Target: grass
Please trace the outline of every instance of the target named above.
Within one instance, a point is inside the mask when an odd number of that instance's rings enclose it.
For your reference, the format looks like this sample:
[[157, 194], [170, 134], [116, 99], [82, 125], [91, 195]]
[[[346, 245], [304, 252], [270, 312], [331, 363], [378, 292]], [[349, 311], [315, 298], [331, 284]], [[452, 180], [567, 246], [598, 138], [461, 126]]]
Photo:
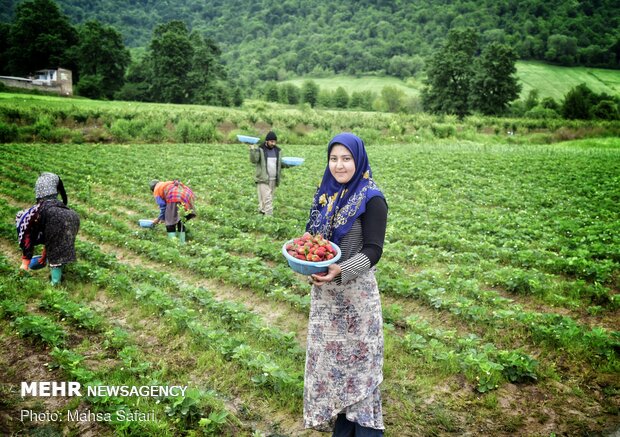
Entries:
[[597, 93], [605, 93], [611, 95], [620, 95], [620, 70], [605, 69], [584, 67], [564, 67], [545, 64], [538, 62], [531, 62], [519, 61], [517, 65], [517, 75], [523, 87], [521, 94], [522, 99], [533, 89], [538, 89], [540, 98], [549, 96], [560, 102], [564, 95], [572, 88], [584, 83], [593, 91]]
[[[585, 67], [564, 67], [530, 61], [517, 61], [516, 66], [517, 70], [516, 74], [522, 86], [520, 98], [524, 100], [532, 89], [538, 89], [540, 98], [551, 97], [559, 102], [570, 89], [582, 83], [586, 83], [589, 88], [597, 93], [606, 93], [610, 95], [620, 95], [620, 70], [616, 70]], [[418, 97], [424, 84], [422, 79], [411, 78], [405, 81], [392, 77], [368, 76], [359, 77], [349, 76], [336, 76], [334, 77], [311, 77], [297, 78], [284, 81], [301, 87], [304, 81], [312, 80], [323, 89], [332, 91], [341, 86], [350, 94], [355, 91], [371, 91], [379, 95], [384, 86], [392, 86], [402, 90], [407, 97]]]
[[319, 78], [306, 77], [284, 81], [283, 83], [291, 83], [299, 87], [301, 87], [305, 81], [310, 80], [314, 81], [322, 90], [335, 91], [338, 87], [342, 87], [350, 94], [355, 91], [359, 92], [364, 91], [370, 91], [378, 95], [380, 95], [383, 88], [387, 86], [395, 87], [403, 92], [407, 97], [415, 97], [419, 96], [421, 87], [421, 82], [413, 80], [409, 82], [405, 82], [395, 77], [365, 76], [359, 77], [342, 75], [342, 76]]

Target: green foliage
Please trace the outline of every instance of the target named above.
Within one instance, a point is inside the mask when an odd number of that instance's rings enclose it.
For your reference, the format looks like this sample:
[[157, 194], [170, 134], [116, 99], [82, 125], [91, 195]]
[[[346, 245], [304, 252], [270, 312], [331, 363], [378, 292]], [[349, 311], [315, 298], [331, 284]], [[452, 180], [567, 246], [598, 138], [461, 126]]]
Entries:
[[618, 104], [614, 101], [610, 100], [600, 100], [592, 109], [592, 114], [594, 118], [604, 120], [620, 120], [620, 112], [618, 108]]
[[221, 52], [212, 40], [204, 38], [195, 32], [191, 32], [183, 22], [174, 20], [167, 23], [158, 25], [155, 29], [146, 55], [130, 67], [127, 76], [127, 81], [121, 89], [114, 94], [116, 98], [128, 100], [153, 101], [171, 103], [192, 103], [228, 106], [232, 104], [238, 105], [242, 103], [240, 90], [234, 91], [226, 81], [226, 72], [219, 59]]
[[213, 411], [205, 418], [200, 418], [199, 425], [202, 431], [207, 435], [221, 435], [221, 430], [222, 426], [226, 423], [229, 413], [225, 411]]
[[[241, 0], [234, 3], [191, 0], [171, 7], [164, 3], [149, 3], [147, 8], [140, 2], [126, 2], [86, 3], [73, 0], [60, 0], [64, 10], [76, 23], [89, 16], [118, 29], [132, 47], [147, 47], [153, 29], [164, 20], [179, 20], [191, 24], [194, 30], [211, 37], [223, 47], [232, 47], [222, 55], [227, 64], [246, 79], [256, 76], [256, 64], [267, 63], [265, 80], [274, 80], [279, 71], [303, 75], [319, 69], [336, 73], [356, 74], [364, 72], [383, 72], [388, 68], [395, 75], [410, 74], [417, 56], [426, 57], [440, 46], [440, 38], [453, 28], [475, 23], [486, 43], [494, 41], [514, 47], [520, 58], [617, 68], [619, 60], [616, 54], [619, 7], [616, 1], [580, 2], [526, 0], [517, 5], [486, 0], [480, 1], [430, 2], [414, 5], [384, 2], [340, 2], [312, 1], [302, 3], [282, 2], [259, 4], [250, 0]], [[117, 14], [122, 6], [124, 14]], [[11, 14], [3, 9], [0, 14]]]
[[280, 100], [278, 91], [278, 87], [275, 81], [270, 81], [265, 84], [263, 92], [264, 99], [267, 101], [276, 102]]
[[359, 109], [367, 111], [372, 110], [372, 104], [376, 97], [373, 92], [368, 90], [369, 91], [354, 91], [351, 95], [351, 99], [349, 103], [350, 108], [355, 109]]
[[97, 74], [92, 75], [90, 74], [82, 74], [80, 79], [76, 86], [76, 94], [86, 97], [96, 99], [101, 98], [105, 96], [105, 92], [104, 79], [101, 75]]
[[110, 26], [103, 25], [95, 20], [90, 20], [79, 27], [79, 42], [76, 48], [79, 77], [78, 88], [78, 94], [93, 98], [112, 98], [115, 92], [119, 90], [124, 82], [125, 71], [130, 61], [130, 55], [128, 49], [124, 46], [121, 34]]
[[8, 55], [9, 65], [5, 67], [12, 75], [25, 77], [26, 75], [35, 73], [39, 69], [56, 67], [60, 66], [71, 69], [75, 65], [71, 50], [78, 43], [78, 34], [66, 15], [62, 14], [56, 3], [51, 0], [28, 0], [18, 4], [15, 9], [15, 15], [8, 34], [6, 51]]
[[8, 143], [16, 141], [18, 138], [18, 130], [16, 124], [8, 124], [4, 122], [0, 121], [0, 143]]
[[316, 106], [318, 99], [319, 89], [318, 85], [314, 82], [310, 80], [311, 81], [305, 81], [302, 86], [301, 93], [301, 101], [304, 103], [308, 103], [312, 107]]
[[385, 104], [388, 112], [398, 112], [402, 109], [404, 101], [404, 92], [395, 87], [391, 86], [387, 86], [382, 89], [381, 96], [382, 100]]
[[200, 405], [201, 393], [196, 389], [188, 389], [184, 396], [175, 397], [170, 399], [168, 404], [165, 409], [165, 411], [168, 416], [177, 418], [181, 420], [188, 426], [197, 421], [198, 421], [201, 416], [201, 409]]
[[16, 318], [13, 323], [17, 331], [21, 336], [33, 338], [51, 346], [58, 346], [63, 344], [66, 335], [63, 329], [46, 316], [32, 315], [24, 315]]
[[169, 103], [185, 103], [189, 101], [190, 85], [188, 79], [192, 66], [192, 58], [194, 54], [194, 49], [189, 37], [189, 32], [185, 24], [180, 21], [173, 21], [158, 26], [154, 29], [153, 38], [149, 46], [150, 57], [149, 62], [152, 68], [151, 75], [148, 79], [150, 83], [150, 91], [152, 100]]
[[516, 60], [516, 53], [510, 48], [503, 44], [492, 42], [484, 48], [476, 63], [476, 70], [472, 82], [471, 107], [487, 115], [505, 114], [508, 104], [519, 96], [520, 87], [515, 76], [516, 70], [515, 64]]
[[[472, 29], [452, 29], [443, 48], [434, 54], [428, 63], [427, 76], [427, 84], [422, 93], [422, 101], [425, 108], [432, 112], [442, 114], [456, 114], [460, 119], [474, 111], [479, 111], [487, 115], [497, 115], [505, 113], [509, 103], [519, 96], [520, 87], [515, 76], [516, 53], [504, 44], [493, 42], [484, 47], [480, 56], [475, 56], [478, 49], [478, 34]], [[534, 106], [534, 101], [528, 101], [525, 106]], [[532, 99], [537, 97], [533, 94]]]
[[474, 65], [475, 54], [478, 47], [478, 35], [472, 28], [465, 29], [452, 29], [449, 33], [443, 47], [432, 56], [427, 65], [427, 86], [423, 91], [422, 95], [424, 107], [433, 113], [448, 114], [456, 114], [461, 118], [470, 113], [472, 109], [471, 102], [471, 82], [476, 71]]
[[349, 101], [349, 96], [345, 89], [342, 87], [338, 87], [334, 93], [333, 98], [333, 104], [336, 108], [340, 108], [343, 109], [348, 107]]
[[584, 84], [582, 84], [570, 90], [566, 95], [562, 104], [562, 114], [564, 118], [571, 119], [581, 119], [586, 120], [592, 118], [592, 102], [595, 94]]

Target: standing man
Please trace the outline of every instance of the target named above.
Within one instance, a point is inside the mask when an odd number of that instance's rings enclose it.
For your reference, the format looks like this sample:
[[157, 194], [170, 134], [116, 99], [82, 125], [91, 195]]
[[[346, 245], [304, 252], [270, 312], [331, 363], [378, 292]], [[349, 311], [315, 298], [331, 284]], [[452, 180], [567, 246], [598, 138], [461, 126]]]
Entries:
[[258, 147], [250, 146], [250, 162], [256, 165], [255, 180], [258, 196], [258, 211], [262, 214], [271, 216], [273, 213], [273, 203], [275, 188], [279, 185], [281, 176], [281, 168], [289, 166], [281, 163], [281, 149], [276, 146], [277, 140], [277, 136], [273, 131], [269, 131], [266, 136], [264, 142]]

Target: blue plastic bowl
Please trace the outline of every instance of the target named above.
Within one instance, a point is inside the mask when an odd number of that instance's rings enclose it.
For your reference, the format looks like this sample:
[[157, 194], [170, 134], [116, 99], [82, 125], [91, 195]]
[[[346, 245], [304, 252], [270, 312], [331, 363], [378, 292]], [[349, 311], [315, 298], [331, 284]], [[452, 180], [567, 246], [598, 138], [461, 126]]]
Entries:
[[259, 138], [255, 137], [248, 136], [242, 135], [237, 135], [237, 139], [241, 142], [252, 144], [256, 144], [259, 140]]
[[139, 219], [138, 222], [140, 226], [145, 228], [149, 228], [153, 227], [153, 220], [145, 219]]
[[327, 272], [329, 265], [338, 261], [341, 256], [341, 250], [333, 241], [331, 244], [337, 253], [331, 260], [316, 262], [306, 261], [298, 259], [289, 255], [286, 249], [287, 244], [291, 243], [295, 240], [292, 239], [285, 242], [282, 247], [282, 253], [287, 260], [290, 268], [294, 271], [303, 275], [309, 275], [318, 273]]
[[29, 269], [32, 270], [37, 270], [42, 268], [45, 267], [45, 264], [41, 264], [38, 262], [41, 257], [42, 256], [35, 256], [33, 257], [32, 257], [29, 265]]
[[301, 165], [304, 161], [304, 158], [294, 157], [283, 157], [282, 160], [283, 163], [292, 166], [297, 166]]

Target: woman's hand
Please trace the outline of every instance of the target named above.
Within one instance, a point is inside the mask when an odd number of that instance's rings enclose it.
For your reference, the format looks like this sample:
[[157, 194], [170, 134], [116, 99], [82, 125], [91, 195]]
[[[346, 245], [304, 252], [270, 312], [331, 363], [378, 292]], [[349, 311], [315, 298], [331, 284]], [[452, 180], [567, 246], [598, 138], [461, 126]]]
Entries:
[[338, 264], [334, 263], [329, 265], [327, 273], [318, 274], [314, 274], [309, 276], [311, 283], [319, 287], [334, 280], [341, 272], [341, 268]]
[[160, 222], [159, 218], [157, 218], [153, 220], [153, 225], [155, 225], [159, 223], [160, 223]]

